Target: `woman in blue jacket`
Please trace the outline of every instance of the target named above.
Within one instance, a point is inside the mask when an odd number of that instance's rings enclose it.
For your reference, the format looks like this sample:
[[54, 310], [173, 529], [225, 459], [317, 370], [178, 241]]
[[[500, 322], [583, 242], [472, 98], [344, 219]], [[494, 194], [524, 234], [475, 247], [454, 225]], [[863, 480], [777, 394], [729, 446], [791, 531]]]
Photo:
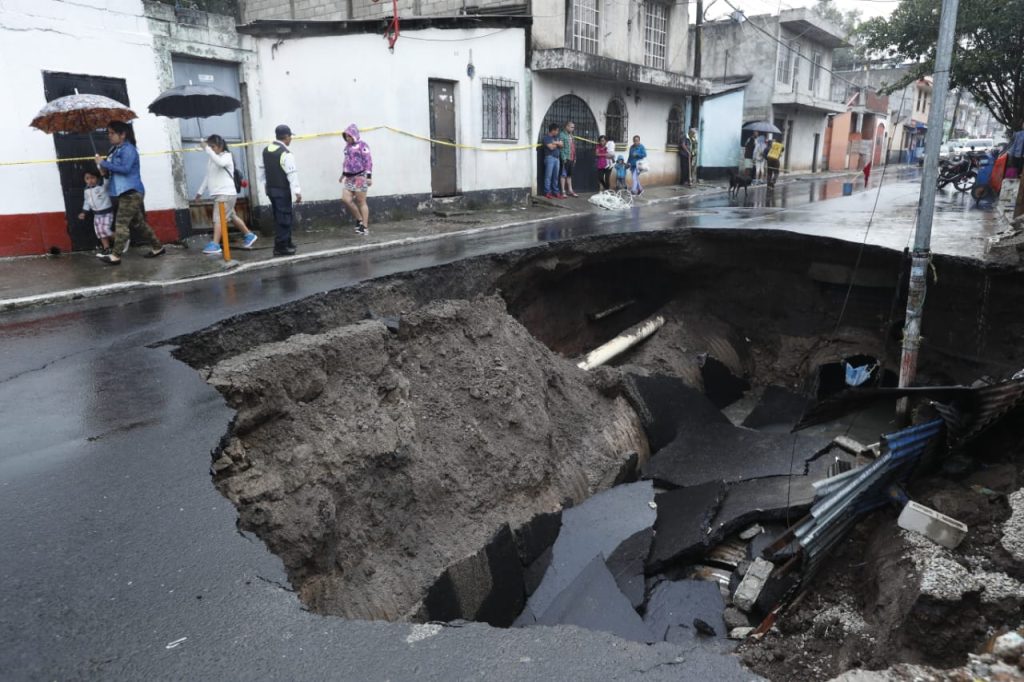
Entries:
[[641, 144], [639, 135], [633, 136], [633, 144], [629, 147], [628, 154], [628, 165], [632, 173], [632, 193], [635, 195], [641, 195], [644, 191], [640, 181], [640, 175], [643, 169], [639, 163], [647, 158], [647, 153], [643, 144]]
[[134, 143], [134, 133], [128, 124], [114, 120], [107, 126], [108, 138], [113, 148], [105, 159], [100, 153], [95, 156], [98, 166], [109, 173], [110, 195], [116, 198], [117, 204], [115, 223], [115, 242], [111, 253], [101, 257], [108, 265], [119, 265], [126, 249], [132, 225], [137, 225], [144, 240], [152, 249], [143, 256], [149, 258], [164, 255], [165, 249], [146, 220], [143, 211], [144, 187], [141, 180], [139, 155]]

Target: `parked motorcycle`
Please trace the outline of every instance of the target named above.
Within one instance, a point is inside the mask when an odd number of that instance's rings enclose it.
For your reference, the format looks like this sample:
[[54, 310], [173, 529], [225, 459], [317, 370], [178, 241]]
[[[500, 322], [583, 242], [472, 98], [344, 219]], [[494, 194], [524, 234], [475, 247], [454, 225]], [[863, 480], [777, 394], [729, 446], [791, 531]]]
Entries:
[[937, 181], [937, 188], [941, 190], [951, 183], [960, 192], [970, 191], [976, 183], [978, 164], [977, 156], [965, 154], [955, 159], [941, 161]]

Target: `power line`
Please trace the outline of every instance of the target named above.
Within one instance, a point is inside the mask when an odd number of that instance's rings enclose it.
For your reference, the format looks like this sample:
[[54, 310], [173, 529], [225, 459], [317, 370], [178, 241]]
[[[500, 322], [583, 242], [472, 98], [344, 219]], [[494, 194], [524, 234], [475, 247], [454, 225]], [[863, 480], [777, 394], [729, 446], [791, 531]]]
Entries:
[[[830, 74], [835, 78], [859, 89], [863, 87], [857, 83], [846, 78], [829, 68], [827, 68], [820, 64], [815, 63], [810, 56], [803, 55], [801, 51], [794, 50], [792, 46], [779, 39], [763, 28], [759, 26], [754, 22], [748, 20], [743, 22], [752, 26], [758, 31], [769, 37], [773, 41], [784, 47], [799, 58], [803, 59], [812, 65]], [[722, 0], [729, 6], [741, 14], [742, 14], [746, 20], [746, 15], [729, 0]]]

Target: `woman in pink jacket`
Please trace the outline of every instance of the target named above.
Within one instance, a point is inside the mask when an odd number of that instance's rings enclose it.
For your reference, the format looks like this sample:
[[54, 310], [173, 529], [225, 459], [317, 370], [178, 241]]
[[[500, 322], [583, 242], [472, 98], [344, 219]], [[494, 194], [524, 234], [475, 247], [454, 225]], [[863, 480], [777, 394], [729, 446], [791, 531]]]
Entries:
[[369, 217], [366, 195], [372, 183], [372, 158], [369, 146], [361, 140], [358, 128], [355, 124], [350, 124], [343, 134], [346, 143], [342, 175], [338, 180], [343, 186], [342, 200], [356, 221], [355, 233], [367, 236]]

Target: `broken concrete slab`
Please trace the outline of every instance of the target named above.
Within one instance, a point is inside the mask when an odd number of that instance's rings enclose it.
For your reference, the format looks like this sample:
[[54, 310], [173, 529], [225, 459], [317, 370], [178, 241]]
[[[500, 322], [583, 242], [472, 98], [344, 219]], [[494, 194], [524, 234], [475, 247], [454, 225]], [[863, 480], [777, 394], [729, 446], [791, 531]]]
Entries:
[[627, 398], [636, 411], [647, 434], [651, 451], [656, 452], [674, 440], [679, 430], [679, 424], [683, 419], [699, 423], [730, 424], [729, 420], [699, 391], [686, 384], [678, 378], [661, 375], [643, 376], [630, 374], [624, 382]]
[[748, 612], [754, 607], [774, 567], [772, 563], [758, 557], [751, 565], [733, 596], [733, 604], [742, 611]]
[[683, 580], [679, 581], [663, 581], [654, 588], [648, 601], [644, 618], [644, 622], [659, 640], [666, 639], [670, 626], [682, 626], [689, 629], [691, 639], [697, 631], [694, 621], [701, 621], [710, 627], [714, 637], [725, 637], [727, 629], [723, 616], [725, 604], [717, 585], [711, 582], [696, 580]]
[[524, 587], [527, 597], [533, 594], [542, 581], [544, 576], [550, 565], [553, 552], [550, 545], [541, 555], [524, 569]]
[[727, 606], [723, 612], [723, 619], [727, 627], [731, 631], [737, 628], [743, 628], [751, 626], [747, 615], [734, 606]]
[[712, 537], [716, 539], [730, 534], [753, 523], [758, 522], [799, 519], [813, 504], [815, 497], [811, 476], [801, 475], [797, 476], [773, 476], [730, 484], [727, 488], [725, 497], [712, 522]]
[[604, 557], [599, 554], [592, 559], [566, 588], [553, 599], [548, 607], [536, 620], [536, 625], [573, 625], [592, 630], [607, 632], [628, 640], [646, 643], [656, 641], [649, 627], [643, 622], [626, 597], [618, 588], [605, 563]]
[[710, 355], [702, 354], [699, 359], [705, 394], [714, 405], [720, 409], [724, 408], [743, 397], [744, 393], [750, 389], [750, 383], [745, 379], [735, 376], [726, 365]]
[[654, 490], [650, 480], [621, 485], [597, 494], [576, 507], [563, 511], [561, 530], [553, 546], [551, 563], [540, 584], [527, 602], [533, 614], [543, 614], [557, 595], [563, 591], [590, 562], [596, 555], [611, 556], [622, 543], [636, 533], [654, 524], [656, 513], [648, 504], [654, 500]]
[[765, 388], [759, 401], [751, 412], [742, 423], [744, 427], [758, 429], [773, 426], [786, 425], [791, 427], [797, 423], [811, 402], [807, 397], [777, 385], [770, 385]]
[[657, 518], [654, 524], [655, 537], [647, 563], [650, 572], [658, 572], [670, 563], [705, 553], [714, 543], [709, 533], [710, 525], [718, 509], [725, 492], [725, 486], [720, 481], [659, 493], [655, 498], [657, 505]]
[[968, 527], [959, 521], [911, 500], [905, 505], [898, 518], [897, 522], [900, 528], [918, 533], [948, 549], [955, 549], [967, 535]]
[[528, 566], [536, 562], [541, 555], [553, 545], [557, 538], [561, 528], [562, 509], [557, 511], [538, 514], [524, 524], [513, 531], [516, 546], [524, 566]]
[[497, 627], [507, 627], [521, 610], [525, 601], [523, 571], [510, 527], [506, 523], [481, 550], [449, 567], [429, 589], [420, 610], [420, 620], [452, 621], [460, 619], [481, 621]]
[[644, 601], [645, 581], [644, 569], [646, 559], [649, 554], [654, 534], [653, 528], [645, 528], [624, 541], [608, 558], [606, 563], [619, 588], [628, 599], [634, 608], [638, 608]]
[[[689, 387], [658, 382], [656, 386], [664, 397], [672, 401], [671, 409], [659, 405], [654, 436], [648, 434], [654, 454], [644, 468], [643, 477], [655, 480], [662, 484], [678, 487], [691, 486], [722, 479], [729, 483], [775, 475], [804, 474], [807, 462], [825, 450], [831, 442], [831, 437], [820, 435], [766, 433], [735, 426], [701, 393]], [[674, 418], [674, 431], [663, 423]], [[637, 384], [643, 392], [648, 384], [638, 380]], [[656, 446], [666, 438], [671, 439], [661, 447]], [[660, 394], [649, 390], [646, 395]]]

